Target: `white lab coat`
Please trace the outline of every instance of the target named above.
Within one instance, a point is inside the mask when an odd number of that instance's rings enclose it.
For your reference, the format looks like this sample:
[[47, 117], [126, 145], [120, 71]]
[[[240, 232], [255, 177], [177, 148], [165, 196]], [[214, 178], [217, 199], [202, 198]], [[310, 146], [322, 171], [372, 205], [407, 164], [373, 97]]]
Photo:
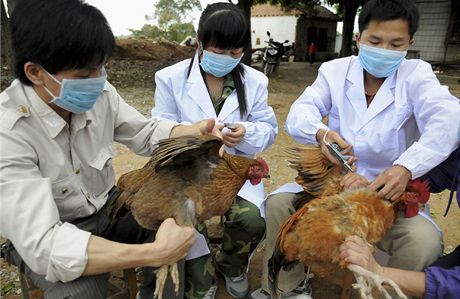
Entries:
[[[268, 77], [252, 68], [244, 66], [245, 73], [242, 79], [245, 89], [247, 104], [247, 113], [241, 117], [237, 97], [236, 90], [227, 98], [219, 114], [216, 113], [199, 68], [198, 56], [196, 54], [188, 79], [187, 75], [190, 59], [185, 60], [157, 72], [155, 76], [156, 87], [155, 96], [155, 105], [152, 111], [152, 116], [160, 117], [187, 124], [208, 118], [214, 118], [219, 123], [239, 123], [245, 127], [246, 132], [243, 140], [233, 148], [225, 147], [226, 152], [238, 155], [252, 157], [266, 149], [273, 144], [278, 131], [277, 121], [273, 109], [267, 104], [268, 90]], [[263, 204], [265, 196], [263, 183], [254, 186], [247, 181], [238, 194], [238, 195], [259, 207]], [[188, 259], [201, 256], [199, 252], [192, 257], [189, 253]], [[204, 243], [199, 240], [195, 243]]]
[[[374, 180], [380, 172], [394, 165], [402, 165], [411, 171], [413, 179], [420, 177], [447, 158], [458, 145], [457, 130], [460, 120], [460, 107], [458, 99], [450, 94], [447, 87], [441, 85], [432, 71], [430, 64], [420, 60], [404, 60], [397, 71], [385, 80], [369, 107], [367, 107], [364, 90], [363, 70], [358, 57], [353, 56], [324, 63], [320, 68], [317, 78], [292, 105], [286, 121], [286, 131], [299, 143], [316, 143], [315, 135], [318, 129], [330, 129], [336, 131], [353, 146], [354, 154], [358, 157], [357, 172], [370, 180]], [[323, 124], [321, 120], [325, 115], [329, 116], [328, 125]]]
[[[404, 60], [398, 70], [384, 81], [369, 107], [367, 107], [364, 89], [363, 69], [357, 56], [352, 56], [321, 64], [317, 78], [292, 105], [286, 121], [286, 131], [297, 141], [304, 144], [317, 143], [316, 134], [319, 129], [330, 129], [336, 131], [353, 146], [354, 154], [358, 157], [357, 172], [372, 181], [385, 169], [397, 164], [405, 167], [411, 171], [413, 179], [420, 177], [447, 158], [458, 145], [457, 130], [460, 120], [460, 107], [458, 99], [450, 94], [447, 87], [440, 85], [429, 64], [421, 60]], [[304, 189], [296, 183], [289, 183], [279, 188], [270, 195], [282, 192], [298, 193]], [[426, 218], [441, 231], [431, 218], [423, 212], [418, 213]], [[322, 123], [322, 118], [328, 114], [328, 125]]]

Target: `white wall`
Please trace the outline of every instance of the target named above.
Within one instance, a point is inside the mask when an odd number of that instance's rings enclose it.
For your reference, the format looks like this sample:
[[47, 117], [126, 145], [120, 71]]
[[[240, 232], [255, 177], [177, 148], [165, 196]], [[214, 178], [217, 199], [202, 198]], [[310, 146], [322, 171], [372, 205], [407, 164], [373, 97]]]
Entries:
[[[411, 50], [419, 50], [421, 59], [430, 61], [439, 62], [443, 61], [445, 48], [444, 46], [449, 20], [451, 7], [450, 0], [416, 0], [416, 3], [419, 9], [420, 17], [419, 28], [415, 35], [415, 43], [411, 48]], [[452, 0], [456, 2], [460, 0]]]
[[[270, 31], [272, 38], [276, 41], [280, 42], [284, 42], [286, 39], [290, 41], [289, 44], [295, 41], [295, 33], [296, 27], [297, 17], [293, 16], [276, 16], [272, 17], [252, 17], [251, 20], [252, 42], [252, 48], [259, 48], [267, 46], [263, 41], [268, 41], [268, 37], [265, 31]], [[256, 45], [257, 38], [260, 38], [260, 44]]]

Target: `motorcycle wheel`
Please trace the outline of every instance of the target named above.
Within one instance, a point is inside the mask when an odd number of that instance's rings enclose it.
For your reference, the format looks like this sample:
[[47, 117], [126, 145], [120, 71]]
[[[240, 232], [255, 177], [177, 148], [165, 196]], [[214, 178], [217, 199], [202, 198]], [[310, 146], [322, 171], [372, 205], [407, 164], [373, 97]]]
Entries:
[[264, 73], [267, 77], [271, 75], [273, 73], [274, 69], [274, 65], [269, 63], [266, 63], [264, 68], [263, 69]]

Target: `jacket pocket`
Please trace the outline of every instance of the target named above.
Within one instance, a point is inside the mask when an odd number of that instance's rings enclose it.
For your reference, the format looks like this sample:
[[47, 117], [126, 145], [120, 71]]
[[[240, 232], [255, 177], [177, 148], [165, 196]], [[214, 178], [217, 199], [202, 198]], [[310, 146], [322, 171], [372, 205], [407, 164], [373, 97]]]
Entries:
[[52, 190], [55, 202], [57, 206], [61, 220], [66, 220], [75, 218], [75, 216], [79, 214], [79, 210], [85, 200], [80, 190], [77, 177], [73, 174], [63, 179], [52, 182]]
[[112, 161], [115, 154], [113, 147], [103, 147], [97, 154], [95, 158], [89, 164], [91, 168], [91, 176], [90, 174], [91, 181], [84, 185], [95, 198], [99, 196], [110, 187], [112, 187], [108, 185], [114, 185], [115, 181], [115, 176], [114, 171], [112, 165]]

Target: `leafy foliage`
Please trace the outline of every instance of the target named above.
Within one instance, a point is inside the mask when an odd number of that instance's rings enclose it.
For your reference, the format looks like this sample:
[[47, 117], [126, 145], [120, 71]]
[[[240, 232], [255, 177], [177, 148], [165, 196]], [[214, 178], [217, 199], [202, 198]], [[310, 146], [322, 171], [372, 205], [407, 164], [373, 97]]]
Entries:
[[194, 9], [202, 9], [199, 0], [159, 0], [155, 5], [155, 12], [151, 15], [146, 15], [146, 21], [157, 20], [158, 25], [145, 24], [140, 30], [130, 29], [134, 37], [139, 38], [139, 37], [152, 38], [164, 38], [171, 41], [179, 42], [183, 40], [188, 36], [195, 36], [196, 33], [192, 22], [183, 17], [188, 15], [188, 12]]
[[164, 30], [168, 28], [173, 24], [180, 24], [184, 22], [184, 16], [186, 16], [188, 12], [194, 9], [198, 9], [201, 10], [201, 5], [199, 0], [159, 0], [155, 6], [155, 11], [153, 17], [158, 20], [159, 27]]
[[191, 21], [187, 23], [174, 23], [169, 26], [166, 30], [163, 30], [157, 26], [148, 24], [144, 25], [140, 30], [130, 29], [134, 38], [163, 38], [170, 41], [174, 41], [179, 42], [184, 40], [188, 36], [195, 36], [196, 34], [194, 27]]

